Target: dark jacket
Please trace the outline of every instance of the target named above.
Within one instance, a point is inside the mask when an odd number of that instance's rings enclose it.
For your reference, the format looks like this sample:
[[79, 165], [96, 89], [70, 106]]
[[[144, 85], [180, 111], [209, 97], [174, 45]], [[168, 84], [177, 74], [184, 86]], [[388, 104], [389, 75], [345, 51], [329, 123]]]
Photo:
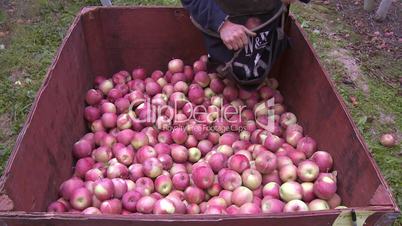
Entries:
[[[217, 32], [227, 16], [217, 4], [214, 0], [181, 0], [183, 6], [196, 21], [203, 27]], [[311, 0], [300, 0], [306, 3]]]

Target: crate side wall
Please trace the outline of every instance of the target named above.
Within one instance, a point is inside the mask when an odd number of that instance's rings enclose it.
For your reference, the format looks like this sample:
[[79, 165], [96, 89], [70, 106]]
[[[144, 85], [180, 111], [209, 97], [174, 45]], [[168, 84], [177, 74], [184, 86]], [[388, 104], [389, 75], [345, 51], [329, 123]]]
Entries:
[[39, 90], [27, 122], [19, 136], [14, 152], [10, 159], [11, 162], [5, 173], [6, 182], [5, 187], [6, 193], [14, 203], [16, 211], [45, 211], [49, 203], [58, 197], [58, 188], [61, 183], [72, 175], [72, 167], [73, 161], [71, 152], [73, 145], [86, 131], [86, 124], [83, 117], [86, 90], [90, 87], [88, 75], [92, 74], [88, 57], [81, 20], [77, 18], [69, 31], [69, 35], [64, 41], [49, 70], [43, 86]]

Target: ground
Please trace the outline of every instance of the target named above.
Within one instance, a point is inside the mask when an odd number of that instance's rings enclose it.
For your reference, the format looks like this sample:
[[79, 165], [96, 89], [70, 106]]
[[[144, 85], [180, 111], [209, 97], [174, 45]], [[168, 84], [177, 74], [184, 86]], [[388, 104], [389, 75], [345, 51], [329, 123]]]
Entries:
[[[382, 23], [373, 22], [373, 14], [362, 11], [363, 0], [314, 0], [308, 5], [297, 4], [292, 7], [292, 11], [302, 25], [325, 67], [329, 72], [367, 143], [384, 176], [390, 185], [400, 207], [402, 206], [402, 156], [401, 145], [391, 148], [385, 148], [379, 144], [380, 134], [392, 132], [397, 136], [399, 143], [402, 139], [402, 26], [402, 1], [394, 1], [387, 20]], [[1, 152], [0, 167], [3, 169], [18, 134], [30, 109], [32, 102], [55, 52], [71, 21], [82, 6], [99, 4], [97, 0], [27, 0], [0, 0], [0, 148]], [[114, 4], [178, 4], [177, 0], [114, 0]]]

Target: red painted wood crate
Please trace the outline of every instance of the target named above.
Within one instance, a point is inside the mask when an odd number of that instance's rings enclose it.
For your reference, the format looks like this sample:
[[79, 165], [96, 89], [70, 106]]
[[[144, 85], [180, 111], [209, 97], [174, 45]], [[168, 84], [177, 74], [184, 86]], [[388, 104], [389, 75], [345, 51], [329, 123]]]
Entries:
[[292, 48], [287, 51], [276, 65], [272, 74], [279, 80], [281, 92], [284, 96], [289, 110], [295, 113], [308, 135], [315, 138], [320, 149], [327, 151], [333, 156], [335, 169], [338, 173], [338, 191], [348, 209], [310, 212], [230, 216], [208, 215], [154, 215], [120, 216], [109, 215], [93, 216], [70, 214], [54, 214], [45, 212], [49, 203], [57, 198], [59, 185], [72, 174], [73, 159], [71, 153], [73, 143], [83, 135], [87, 129], [83, 116], [86, 91], [92, 87], [92, 81], [96, 75], [109, 75], [121, 69], [131, 70], [135, 67], [142, 66], [149, 70], [165, 68], [168, 61], [174, 57], [184, 59], [188, 63], [192, 62], [205, 52], [202, 34], [192, 25], [186, 12], [180, 8], [166, 8], [162, 7], [140, 8], [115, 7], [109, 8], [95, 7], [83, 9], [71, 26], [48, 72], [42, 87], [39, 91], [26, 123], [18, 138], [2, 179], [0, 202], [0, 221], [2, 225], [137, 225], [141, 226], [170, 225], [249, 225], [283, 225], [296, 226], [351, 225], [350, 213], [352, 209], [356, 212], [359, 220], [365, 221], [366, 225], [391, 225], [399, 213], [399, 209], [386, 183], [336, 89], [329, 76], [324, 70], [301, 28], [293, 18], [289, 17], [287, 31], [292, 40]]

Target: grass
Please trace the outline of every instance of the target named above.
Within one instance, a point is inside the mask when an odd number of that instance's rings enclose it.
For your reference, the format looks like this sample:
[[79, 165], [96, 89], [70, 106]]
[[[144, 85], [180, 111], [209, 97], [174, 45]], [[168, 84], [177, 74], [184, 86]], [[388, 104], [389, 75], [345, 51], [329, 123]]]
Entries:
[[[350, 47], [358, 43], [361, 37], [353, 32], [351, 27], [345, 24], [333, 7], [316, 4], [312, 4], [305, 6], [298, 4], [291, 8], [306, 31], [322, 62], [333, 77], [339, 91], [344, 98], [354, 119], [366, 140], [374, 157], [392, 188], [399, 205], [402, 206], [402, 176], [401, 169], [402, 163], [401, 152], [401, 145], [390, 149], [382, 146], [378, 143], [379, 135], [385, 132], [401, 132], [402, 126], [402, 98], [396, 94], [396, 88], [383, 80], [384, 76], [378, 76], [379, 72], [378, 67], [387, 79], [399, 78], [402, 68], [401, 64], [391, 60], [387, 54], [380, 53], [374, 56], [366, 56], [360, 53], [353, 52]], [[61, 0], [54, 1], [46, 0], [35, 0], [25, 1], [19, 0], [20, 4], [25, 7], [17, 7], [17, 11], [23, 11], [18, 14], [24, 21], [18, 21], [16, 17], [8, 16], [4, 11], [0, 11], [0, 26], [5, 25], [11, 29], [11, 35], [0, 39], [0, 44], [4, 44], [6, 48], [0, 51], [0, 115], [5, 124], [0, 131], [0, 149], [2, 153], [0, 157], [0, 170], [2, 170], [7, 160], [17, 135], [21, 128], [30, 109], [31, 104], [55, 53], [68, 27], [76, 13], [82, 6], [99, 4], [97, 0], [73, 1]], [[340, 48], [346, 49], [353, 59], [357, 59], [364, 81], [368, 86], [370, 92], [366, 93], [352, 84], [346, 84], [342, 81], [349, 73], [342, 63], [333, 59], [333, 51]], [[154, 5], [179, 5], [179, 0], [115, 0], [113, 4], [126, 5], [131, 4]], [[350, 100], [351, 96], [356, 97], [359, 104], [353, 105]], [[388, 121], [382, 118], [391, 117]], [[25, 16], [29, 14], [29, 21]]]

